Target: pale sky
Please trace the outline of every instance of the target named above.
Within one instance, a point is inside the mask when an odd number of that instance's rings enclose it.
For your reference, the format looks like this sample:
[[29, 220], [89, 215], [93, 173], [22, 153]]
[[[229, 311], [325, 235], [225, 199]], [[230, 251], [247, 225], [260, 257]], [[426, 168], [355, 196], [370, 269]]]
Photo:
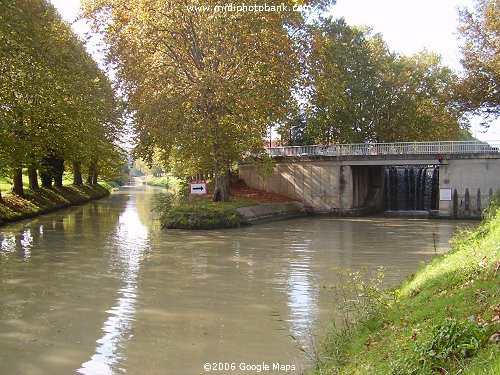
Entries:
[[[460, 69], [459, 39], [457, 34], [458, 20], [458, 7], [473, 9], [474, 0], [347, 0], [337, 0], [337, 4], [332, 7], [331, 14], [335, 17], [345, 17], [347, 24], [369, 26], [376, 32], [381, 32], [390, 49], [401, 54], [413, 54], [425, 48], [441, 55], [445, 64], [456, 70]], [[50, 0], [68, 22], [73, 22], [78, 12], [80, 0]], [[476, 137], [482, 140], [500, 140], [500, 120], [490, 125], [488, 133], [481, 133], [474, 124], [471, 130]], [[81, 34], [88, 30], [81, 21], [72, 26], [77, 34]], [[242, 3], [252, 3], [252, 0], [241, 0]], [[98, 54], [94, 53], [94, 57], [98, 59]], [[236, 4], [240, 0], [235, 0]]]
[[337, 0], [337, 4], [332, 8], [331, 15], [339, 17], [344, 17], [348, 24], [369, 26], [376, 32], [382, 33], [391, 50], [404, 54], [413, 54], [425, 48], [438, 53], [443, 57], [444, 63], [456, 70], [460, 68], [460, 59], [457, 36], [458, 18], [457, 8], [467, 7], [472, 9], [473, 1], [469, 0], [370, 0]]

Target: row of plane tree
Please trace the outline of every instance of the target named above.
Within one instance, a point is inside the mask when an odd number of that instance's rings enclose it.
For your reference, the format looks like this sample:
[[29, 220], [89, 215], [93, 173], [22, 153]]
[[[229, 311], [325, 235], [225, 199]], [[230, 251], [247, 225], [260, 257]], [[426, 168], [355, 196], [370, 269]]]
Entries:
[[45, 0], [12, 0], [0, 2], [0, 176], [12, 178], [13, 193], [23, 195], [23, 172], [29, 175], [29, 189], [39, 190], [39, 178], [44, 188], [61, 186], [65, 169], [73, 173], [75, 185], [81, 185], [85, 180], [90, 184], [96, 184], [98, 175], [110, 176], [116, 173], [118, 166], [123, 164], [123, 153], [118, 145], [123, 126], [123, 104], [116, 94], [109, 79], [86, 50], [84, 44], [72, 31], [70, 25], [63, 20], [52, 4]]

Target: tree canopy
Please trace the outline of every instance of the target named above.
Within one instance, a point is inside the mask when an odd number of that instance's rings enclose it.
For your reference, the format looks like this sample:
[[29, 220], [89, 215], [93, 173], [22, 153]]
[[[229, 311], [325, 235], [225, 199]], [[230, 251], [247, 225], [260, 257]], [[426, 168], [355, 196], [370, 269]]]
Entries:
[[460, 13], [461, 24], [459, 30], [464, 41], [462, 48], [462, 63], [466, 75], [457, 87], [457, 95], [460, 103], [465, 110], [484, 115], [487, 121], [498, 118], [500, 111], [500, 0], [476, 0], [476, 6], [473, 12], [464, 8]]
[[56, 170], [61, 177], [64, 160], [70, 161], [78, 175], [81, 171], [81, 165], [85, 165], [89, 173], [93, 174], [111, 163], [118, 163], [121, 157], [117, 145], [121, 129], [121, 107], [109, 80], [86, 51], [84, 45], [73, 33], [69, 25], [63, 21], [53, 6], [47, 0], [12, 0], [0, 3], [0, 143], [1, 173], [14, 176], [14, 191], [19, 194], [23, 193], [19, 180], [22, 168], [28, 168], [34, 177], [32, 188], [37, 188], [36, 170], [38, 169], [48, 177], [49, 185]]
[[[190, 7], [200, 5], [211, 7], [227, 3], [216, 0], [174, 2], [159, 0], [86, 0], [85, 5], [85, 16], [93, 20], [95, 25], [104, 35], [109, 46], [109, 59], [114, 63], [129, 99], [130, 108], [134, 113], [138, 138], [137, 155], [147, 158], [158, 147], [169, 155], [171, 160], [194, 172], [214, 171], [216, 184], [214, 200], [227, 200], [227, 176], [230, 165], [245, 153], [262, 149], [267, 126], [282, 121], [285, 117], [289, 103], [293, 101], [292, 90], [299, 75], [297, 30], [303, 26], [302, 13], [291, 11], [294, 1], [284, 1], [289, 7], [290, 11], [255, 12], [206, 11]], [[310, 1], [310, 5], [327, 6], [332, 1]], [[267, 1], [268, 6], [280, 6], [283, 1]]]
[[460, 112], [455, 109], [450, 87], [456, 78], [451, 70], [441, 65], [440, 57], [435, 54], [425, 51], [413, 56], [400, 56], [390, 51], [380, 34], [373, 35], [370, 29], [348, 26], [343, 19], [336, 20], [329, 18], [320, 20], [310, 28], [311, 39], [310, 50], [309, 90], [305, 107], [306, 125], [304, 136], [319, 143], [339, 142], [344, 143], [374, 141], [384, 142], [393, 141], [415, 141], [456, 139], [460, 133]]

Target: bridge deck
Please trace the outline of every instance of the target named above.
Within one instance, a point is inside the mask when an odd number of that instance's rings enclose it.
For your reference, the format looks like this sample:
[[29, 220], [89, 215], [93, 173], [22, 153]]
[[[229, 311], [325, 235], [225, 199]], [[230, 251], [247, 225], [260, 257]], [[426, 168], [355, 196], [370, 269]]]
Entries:
[[427, 155], [450, 154], [498, 154], [500, 147], [500, 141], [485, 142], [477, 141], [442, 141], [440, 142], [410, 142], [388, 143], [370, 143], [348, 144], [317, 145], [273, 147], [266, 148], [266, 151], [271, 157], [286, 156], [302, 157], [319, 156], [329, 156], [333, 157], [342, 156], [370, 156], [393, 155]]

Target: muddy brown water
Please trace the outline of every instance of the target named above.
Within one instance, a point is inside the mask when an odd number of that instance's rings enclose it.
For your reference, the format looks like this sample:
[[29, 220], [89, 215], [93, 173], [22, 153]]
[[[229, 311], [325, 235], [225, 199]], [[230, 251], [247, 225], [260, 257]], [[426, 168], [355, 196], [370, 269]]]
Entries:
[[[320, 338], [334, 312], [333, 297], [326, 287], [335, 281], [334, 269], [386, 266], [386, 285], [395, 285], [436, 254], [449, 250], [448, 241], [458, 227], [478, 225], [474, 222], [462, 223], [457, 221], [378, 218], [303, 218], [230, 230], [204, 231], [166, 231], [159, 228], [151, 209], [151, 191], [143, 188], [125, 188], [105, 199], [21, 222], [0, 227], [0, 374], [148, 374], [259, 373], [286, 373], [283, 367], [273, 369], [273, 364], [295, 367], [298, 373], [308, 361], [301, 348], [309, 351]], [[209, 371], [205, 364], [224, 367]]]

